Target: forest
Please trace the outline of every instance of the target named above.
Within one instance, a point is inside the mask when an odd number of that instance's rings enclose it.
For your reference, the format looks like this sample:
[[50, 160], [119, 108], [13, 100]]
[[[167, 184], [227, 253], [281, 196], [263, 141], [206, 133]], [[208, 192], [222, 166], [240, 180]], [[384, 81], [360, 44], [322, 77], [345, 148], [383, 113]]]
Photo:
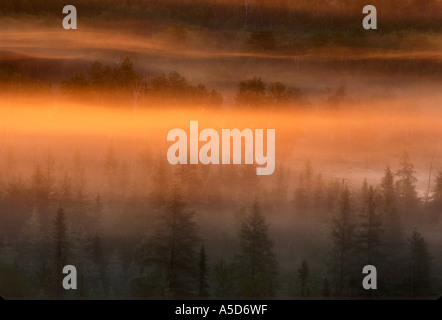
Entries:
[[[230, 298], [321, 299], [434, 298], [442, 290], [442, 228], [441, 79], [442, 72], [441, 0], [371, 1], [377, 7], [379, 29], [367, 31], [361, 25], [365, 1], [169, 0], [73, 0], [78, 12], [78, 30], [62, 30], [62, 1], [2, 0], [0, 15], [0, 296], [13, 299], [108, 299]], [[256, 165], [171, 165], [167, 160], [167, 132], [174, 128], [187, 128], [190, 121], [198, 121], [202, 128], [276, 129], [276, 163], [273, 175], [256, 176]], [[78, 290], [62, 289], [62, 267], [69, 264], [78, 270]], [[378, 290], [363, 290], [363, 267], [370, 264], [377, 267]]]
[[[441, 276], [438, 272], [442, 201], [442, 170], [430, 177], [431, 187], [419, 196], [416, 187], [418, 182], [416, 172], [407, 152], [391, 167], [386, 165], [382, 179], [372, 184], [365, 179], [358, 186], [353, 178], [333, 178], [316, 171], [309, 160], [294, 172], [286, 165], [279, 163], [274, 174], [265, 180], [255, 176], [255, 165], [225, 166], [170, 166], [163, 157], [144, 151], [136, 155], [137, 166], [128, 166], [112, 141], [95, 169], [85, 162], [85, 154], [76, 150], [58, 160], [48, 148], [26, 175], [21, 172], [17, 162], [18, 156], [11, 145], [2, 161], [0, 192], [1, 227], [0, 274], [1, 292], [5, 297], [72, 298], [123, 298], [236, 297], [249, 298], [278, 297], [317, 298], [374, 296], [361, 287], [361, 270], [366, 264], [376, 265], [379, 276], [379, 288], [375, 296], [392, 297], [433, 296], [441, 289]], [[69, 292], [61, 289], [62, 274], [58, 271], [68, 263], [79, 269], [79, 290]]]

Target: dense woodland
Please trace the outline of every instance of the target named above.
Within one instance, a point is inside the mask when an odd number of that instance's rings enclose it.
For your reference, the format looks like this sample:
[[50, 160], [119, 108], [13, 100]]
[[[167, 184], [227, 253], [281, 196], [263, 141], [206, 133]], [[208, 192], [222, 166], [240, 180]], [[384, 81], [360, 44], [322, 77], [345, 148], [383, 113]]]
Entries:
[[[13, 298], [173, 298], [185, 297], [216, 298], [245, 298], [426, 297], [440, 294], [442, 287], [442, 261], [439, 253], [442, 249], [442, 168], [431, 168], [427, 190], [417, 192], [418, 179], [413, 160], [420, 155], [406, 152], [381, 165], [384, 170], [382, 178], [370, 183], [350, 177], [337, 177], [316, 169], [315, 159], [306, 159], [303, 168], [285, 159], [278, 161], [274, 175], [264, 178], [256, 176], [255, 165], [222, 166], [170, 166], [165, 159], [166, 150], [150, 145], [128, 154], [119, 141], [108, 141], [104, 153], [97, 160], [80, 147], [67, 152], [39, 146], [32, 151], [2, 144], [0, 158], [0, 294]], [[436, 44], [431, 36], [440, 31], [440, 0], [370, 1], [378, 7], [380, 28], [375, 36], [361, 30], [363, 1], [235, 1], [73, 0], [86, 26], [98, 21], [104, 25], [119, 23], [132, 33], [148, 37], [156, 35], [184, 51], [195, 46], [229, 49], [236, 53], [284, 54], [295, 57], [308, 54], [319, 48], [327, 52], [334, 46], [380, 50], [433, 50]], [[191, 81], [192, 76], [174, 71], [140, 70], [140, 57], [126, 57], [127, 52], [119, 52], [120, 60], [74, 61], [75, 72], [65, 71], [63, 59], [40, 59], [0, 52], [7, 58], [0, 60], [0, 95], [10, 98], [31, 96], [32, 91], [64, 101], [76, 102], [93, 107], [108, 107], [109, 101], [124, 108], [175, 108], [193, 106], [203, 113], [208, 110], [244, 111], [284, 109], [314, 111], [323, 108], [343, 116], [352, 102], [348, 88], [337, 78], [325, 96], [319, 98], [287, 81], [274, 81], [278, 74], [239, 75], [232, 86], [233, 98], [219, 88]], [[333, 77], [349, 70], [378, 71], [394, 80], [408, 76], [440, 80], [442, 65], [438, 59], [344, 59], [302, 62], [308, 72], [316, 68], [334, 71]], [[6, 21], [55, 21], [59, 28], [63, 1], [3, 0], [0, 12]], [[62, 265], [76, 265], [79, 277], [78, 290], [61, 290]], [[378, 290], [369, 292], [362, 289], [362, 267], [368, 264], [376, 265], [378, 272]], [[251, 63], [251, 70], [257, 61], [239, 57], [239, 64]], [[294, 73], [299, 70], [297, 59], [290, 62]], [[196, 40], [201, 33], [210, 36]]]
[[[61, 171], [50, 151], [35, 167], [30, 176], [23, 176], [14, 169], [14, 156], [12, 150], [3, 166], [0, 197], [1, 223], [0, 279], [2, 294], [8, 297], [151, 297], [335, 297], [364, 296], [369, 293], [361, 288], [362, 267], [370, 263], [378, 268], [379, 284], [375, 296], [434, 296], [441, 288], [441, 276], [434, 262], [439, 247], [440, 237], [428, 245], [424, 233], [441, 224], [440, 213], [442, 209], [442, 171], [435, 177], [429, 194], [419, 198], [415, 188], [417, 180], [413, 166], [406, 152], [394, 168], [387, 166], [382, 180], [376, 185], [354, 185], [349, 180], [324, 179], [307, 160], [304, 170], [289, 174], [287, 169], [279, 167], [273, 176], [271, 184], [261, 184], [245, 166], [234, 168], [171, 167], [158, 161], [146, 175], [145, 186], [132, 191], [123, 165], [113, 147], [109, 148], [103, 164], [102, 184], [98, 191], [91, 187], [85, 165], [78, 153], [74, 155], [72, 163], [62, 165], [67, 169]], [[277, 218], [283, 217], [294, 233], [300, 232], [297, 226], [310, 226], [313, 231], [297, 238], [308, 257], [297, 256], [298, 265], [289, 265], [275, 253], [284, 251], [274, 245], [274, 237], [284, 237], [283, 231], [269, 232]], [[73, 264], [79, 269], [79, 289], [73, 293], [60, 290], [61, 266]], [[234, 211], [219, 220], [220, 208]], [[322, 243], [311, 246], [312, 237], [318, 237]], [[218, 230], [230, 229], [231, 235], [212, 231]], [[249, 196], [240, 196], [245, 188], [250, 189]], [[218, 225], [220, 220], [231, 227]], [[214, 186], [213, 181], [223, 182]]]
[[[3, 153], [0, 180], [0, 291], [7, 297], [111, 297], [115, 298], [132, 297], [167, 298], [172, 297], [332, 297], [369, 296], [429, 296], [437, 294], [441, 288], [442, 276], [437, 272], [441, 263], [436, 257], [439, 250], [442, 202], [442, 171], [430, 181], [431, 187], [425, 195], [418, 196], [416, 173], [407, 152], [394, 167], [386, 166], [383, 179], [373, 186], [365, 182], [359, 186], [345, 178], [324, 178], [308, 160], [304, 169], [294, 171], [284, 163], [278, 165], [274, 174], [264, 182], [256, 176], [254, 165], [204, 167], [171, 166], [148, 148], [134, 155], [136, 166], [129, 166], [127, 156], [121, 154], [114, 143], [110, 142], [97, 170], [89, 168], [84, 155], [78, 149], [67, 160], [58, 160], [49, 149], [35, 157], [32, 171], [21, 172], [16, 159], [20, 157], [11, 146]], [[165, 75], [144, 76], [136, 71], [131, 60], [127, 57], [114, 66], [96, 62], [58, 83], [43, 82], [30, 76], [20, 65], [4, 64], [2, 70], [3, 87], [11, 94], [35, 86], [40, 90], [58, 88], [60, 97], [96, 104], [105, 103], [111, 97], [137, 107], [193, 105], [203, 108], [226, 108], [221, 94], [200, 84], [194, 85], [176, 71]], [[241, 109], [310, 108], [309, 97], [300, 90], [278, 82], [268, 82], [257, 76], [238, 82], [232, 107]], [[61, 291], [61, 267], [67, 264], [75, 265], [79, 271], [79, 290], [72, 292]], [[378, 290], [374, 293], [362, 290], [362, 267], [368, 264], [376, 265], [379, 277]], [[348, 96], [344, 86], [329, 93], [324, 105], [334, 111]], [[296, 248], [303, 247], [300, 253], [282, 243], [296, 233]], [[273, 229], [272, 221], [287, 221], [288, 229], [279, 231], [280, 224]], [[428, 244], [424, 233], [431, 234], [432, 243]], [[292, 264], [291, 255], [296, 255], [296, 265]], [[320, 239], [320, 243], [312, 243], [312, 237]], [[305, 227], [313, 232], [300, 231]]]
[[[425, 195], [418, 196], [416, 173], [407, 152], [394, 167], [386, 166], [384, 177], [375, 185], [358, 185], [345, 178], [325, 178], [307, 161], [304, 169], [293, 171], [287, 164], [279, 164], [274, 174], [264, 182], [256, 176], [254, 165], [234, 167], [170, 166], [149, 147], [135, 155], [135, 170], [111, 141], [97, 169], [88, 168], [84, 154], [76, 150], [68, 161], [55, 159], [50, 149], [35, 157], [32, 172], [21, 172], [16, 162], [19, 157], [12, 146], [3, 154], [0, 174], [0, 291], [7, 297], [111, 297], [115, 298], [132, 297], [166, 298], [171, 297], [328, 297], [373, 296], [431, 296], [440, 292], [442, 275], [437, 271], [442, 263], [436, 258], [439, 251], [442, 202], [442, 171], [431, 179], [431, 187]], [[194, 105], [203, 108], [226, 108], [221, 94], [200, 84], [194, 85], [176, 71], [164, 75], [142, 76], [128, 57], [113, 66], [97, 62], [58, 83], [44, 82], [30, 76], [19, 64], [3, 64], [1, 74], [3, 86], [10, 94], [34, 87], [43, 90], [57, 89], [61, 97], [95, 104], [106, 103], [110, 97], [136, 107]], [[270, 110], [275, 108], [310, 109], [309, 96], [298, 89], [279, 82], [268, 82], [256, 76], [238, 83], [232, 107], [243, 109], [263, 108]], [[79, 271], [79, 289], [73, 293], [60, 290], [61, 268], [67, 264], [75, 265]], [[362, 289], [362, 267], [368, 264], [378, 267], [379, 283], [376, 294]], [[344, 86], [329, 92], [324, 105], [335, 111], [348, 96]], [[296, 247], [304, 247], [300, 254], [282, 243], [298, 231]], [[272, 222], [287, 220], [290, 227], [279, 234], [277, 225], [272, 233]], [[308, 234], [300, 230], [305, 227], [314, 230]], [[432, 242], [428, 244], [425, 233], [431, 234]], [[296, 265], [292, 265], [291, 255], [296, 255]], [[211, 221], [213, 217], [221, 214], [225, 217]], [[320, 239], [320, 243], [312, 243], [312, 237]]]

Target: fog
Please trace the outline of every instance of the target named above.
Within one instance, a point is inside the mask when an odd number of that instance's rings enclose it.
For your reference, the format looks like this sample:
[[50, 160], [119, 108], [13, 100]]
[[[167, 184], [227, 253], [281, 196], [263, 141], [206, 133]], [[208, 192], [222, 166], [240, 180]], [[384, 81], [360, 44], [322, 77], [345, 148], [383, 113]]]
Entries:
[[[417, 293], [409, 290], [411, 280], [388, 274], [393, 284], [379, 296], [431, 296], [439, 293], [442, 281], [440, 270], [441, 229], [442, 111], [441, 73], [442, 37], [437, 31], [402, 30], [376, 34], [320, 33], [309, 29], [261, 31], [246, 26], [242, 28], [210, 27], [197, 23], [120, 18], [114, 23], [103, 14], [98, 19], [87, 17], [79, 21], [79, 30], [61, 30], [61, 22], [51, 16], [18, 14], [6, 16], [0, 22], [0, 277], [19, 265], [12, 278], [18, 282], [33, 277], [32, 270], [53, 264], [52, 241], [55, 217], [59, 208], [65, 209], [68, 258], [87, 269], [88, 283], [82, 297], [152, 297], [195, 296], [194, 292], [176, 294], [172, 285], [154, 282], [169, 276], [164, 265], [157, 271], [142, 249], [147, 242], [148, 253], [159, 247], [150, 237], [155, 235], [170, 207], [184, 207], [195, 214], [195, 223], [207, 252], [210, 275], [210, 295], [216, 297], [258, 297], [238, 290], [220, 294], [216, 270], [226, 262], [236, 286], [241, 271], [237, 264], [238, 236], [247, 215], [258, 207], [263, 213], [279, 268], [277, 293], [259, 293], [263, 296], [299, 297], [297, 271], [305, 258], [311, 269], [311, 296], [324, 297], [323, 279], [332, 282], [333, 296], [365, 296], [359, 289], [339, 290], [330, 261], [336, 239], [333, 235], [349, 189], [352, 217], [360, 230], [365, 226], [359, 220], [373, 203], [381, 220], [382, 256], [375, 261], [387, 274], [390, 262], [407, 269], [412, 234], [415, 227], [425, 239], [432, 262], [432, 287]], [[256, 176], [254, 165], [170, 165], [165, 156], [171, 143], [166, 138], [170, 129], [181, 128], [189, 132], [189, 121], [199, 121], [199, 129], [276, 129], [276, 169], [272, 176]], [[391, 223], [385, 187], [387, 165], [394, 175], [394, 204], [400, 218]], [[8, 292], [7, 297], [61, 297], [49, 286], [43, 290], [37, 289]], [[359, 274], [360, 253], [356, 247], [357, 258], [350, 263], [351, 275]], [[172, 290], [169, 296], [150, 288], [159, 285]], [[102, 241], [102, 254], [91, 247], [97, 238]], [[275, 99], [270, 89], [274, 87], [283, 89]], [[246, 87], [246, 99], [240, 100], [241, 86]], [[181, 193], [184, 205], [172, 199]], [[276, 9], [271, 3], [263, 2], [262, 7]], [[368, 198], [370, 185], [375, 196]], [[264, 86], [258, 93], [253, 85]]]

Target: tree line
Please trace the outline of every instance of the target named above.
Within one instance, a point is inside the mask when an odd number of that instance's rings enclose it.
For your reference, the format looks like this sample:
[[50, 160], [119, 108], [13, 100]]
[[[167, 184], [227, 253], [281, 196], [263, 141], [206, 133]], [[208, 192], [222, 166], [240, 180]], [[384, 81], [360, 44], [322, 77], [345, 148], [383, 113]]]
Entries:
[[[85, 99], [89, 102], [106, 103], [111, 97], [128, 101], [137, 106], [155, 105], [161, 103], [163, 107], [170, 105], [174, 106], [193, 105], [220, 108], [223, 104], [223, 96], [214, 89], [210, 90], [202, 84], [192, 85], [187, 78], [177, 72], [171, 72], [167, 75], [145, 76], [135, 70], [131, 59], [126, 57], [114, 66], [103, 64], [97, 61], [92, 62], [86, 72], [77, 72], [60, 83], [61, 92], [68, 97], [75, 99]], [[255, 76], [254, 77], [238, 82], [234, 105], [241, 108], [268, 108], [292, 106], [303, 106], [308, 105], [304, 95], [300, 89], [288, 86], [280, 81], [266, 83], [261, 77]], [[8, 64], [4, 63], [0, 65], [0, 79], [11, 92], [24, 90], [35, 85], [41, 90], [50, 88], [51, 84], [31, 75], [23, 65]]]
[[[288, 296], [305, 297], [342, 297], [371, 295], [388, 296], [429, 296], [438, 292], [440, 275], [434, 269], [434, 254], [419, 229], [427, 230], [427, 225], [438, 221], [442, 202], [442, 172], [438, 173], [432, 192], [427, 202], [418, 197], [416, 190], [416, 174], [407, 154], [403, 156], [398, 169], [394, 172], [388, 165], [379, 185], [370, 185], [365, 181], [359, 189], [346, 180], [328, 180], [315, 173], [309, 160], [297, 177], [293, 196], [289, 196], [287, 180], [291, 179], [286, 170], [274, 179], [276, 187], [265, 197], [252, 201], [241, 212], [231, 255], [224, 256], [206, 248], [212, 237], [203, 238], [202, 226], [196, 215], [195, 200], [205, 195], [191, 196], [185, 184], [173, 183], [150, 189], [153, 196], [144, 207], [138, 199], [116, 200], [115, 193], [93, 196], [87, 191], [82, 162], [78, 158], [76, 178], [72, 181], [66, 171], [56, 182], [53, 157], [48, 153], [43, 166], [36, 165], [28, 186], [11, 177], [10, 183], [2, 184], [0, 202], [1, 211], [0, 290], [5, 296], [60, 297], [245, 297], [250, 298]], [[328, 249], [321, 258], [323, 262], [313, 261], [308, 245], [299, 255], [298, 266], [281, 267], [287, 262], [278, 256], [279, 248], [275, 246], [275, 231], [269, 223], [278, 212], [286, 212], [297, 223], [310, 218], [314, 229], [325, 223], [326, 229], [316, 231], [323, 239], [321, 245]], [[134, 224], [140, 224], [145, 233], [137, 233], [128, 229], [115, 238], [105, 227], [116, 207], [120, 207], [121, 221], [131, 219], [131, 212], [143, 211], [143, 219], [138, 216]], [[70, 292], [61, 290], [61, 267], [67, 263], [75, 265], [79, 271], [79, 290]], [[378, 291], [369, 293], [361, 288], [361, 268], [368, 264], [376, 265], [379, 277]], [[115, 175], [112, 151], [105, 158], [108, 176]], [[226, 205], [220, 204], [209, 206], [198, 206], [199, 210], [210, 212]]]

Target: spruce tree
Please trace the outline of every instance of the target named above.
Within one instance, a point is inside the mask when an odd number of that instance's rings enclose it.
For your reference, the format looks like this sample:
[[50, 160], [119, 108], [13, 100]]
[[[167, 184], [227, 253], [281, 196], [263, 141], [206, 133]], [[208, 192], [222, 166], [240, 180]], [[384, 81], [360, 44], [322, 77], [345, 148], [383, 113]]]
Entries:
[[431, 291], [430, 281], [431, 273], [431, 257], [428, 251], [427, 244], [425, 240], [419, 232], [415, 229], [412, 234], [408, 240], [409, 244], [409, 264], [410, 291], [411, 295], [415, 296], [430, 295]]
[[250, 298], [261, 297], [273, 297], [276, 293], [276, 279], [278, 272], [278, 268], [276, 258], [273, 249], [273, 243], [270, 239], [268, 233], [269, 226], [266, 222], [259, 205], [255, 199], [250, 214], [243, 219], [239, 234], [239, 251], [236, 258], [239, 274], [239, 291], [241, 296]]
[[355, 230], [355, 224], [352, 209], [352, 204], [350, 198], [350, 192], [347, 186], [345, 184], [341, 189], [341, 190], [336, 209], [336, 213], [332, 221], [332, 249], [331, 256], [332, 260], [331, 267], [334, 280], [334, 293], [338, 296], [347, 295], [351, 272], [352, 255], [354, 250]]
[[392, 171], [388, 165], [385, 170], [385, 173], [380, 185], [381, 203], [380, 209], [383, 216], [383, 220], [385, 224], [386, 234], [387, 241], [397, 242], [400, 238], [400, 233], [401, 223], [399, 214], [397, 206], [397, 199], [395, 189], [394, 180], [394, 176]]
[[162, 213], [158, 229], [142, 243], [141, 248], [142, 259], [145, 265], [153, 267], [165, 274], [165, 277], [169, 286], [168, 291], [172, 296], [185, 297], [198, 294], [198, 289], [196, 285], [198, 276], [198, 265], [197, 248], [201, 240], [199, 235], [198, 226], [194, 219], [194, 212], [187, 210], [181, 194], [175, 187], [170, 197], [167, 201], [166, 207]]
[[410, 162], [409, 157], [407, 152], [404, 152], [403, 156], [402, 156], [399, 169], [396, 173], [397, 179], [395, 184], [398, 195], [399, 201], [403, 211], [408, 214], [414, 213], [417, 208], [418, 203], [418, 199], [416, 189], [417, 178], [416, 177], [416, 173], [414, 169], [414, 165]]
[[381, 263], [377, 267], [379, 272], [384, 273], [382, 288], [382, 293], [389, 295], [395, 295], [399, 293], [401, 279], [401, 275], [405, 272], [404, 267], [407, 263], [404, 259], [403, 250], [404, 241], [402, 231], [402, 222], [399, 213], [398, 203], [393, 171], [387, 166], [379, 187], [380, 199], [379, 207], [383, 228], [383, 236], [382, 238], [384, 255]]

